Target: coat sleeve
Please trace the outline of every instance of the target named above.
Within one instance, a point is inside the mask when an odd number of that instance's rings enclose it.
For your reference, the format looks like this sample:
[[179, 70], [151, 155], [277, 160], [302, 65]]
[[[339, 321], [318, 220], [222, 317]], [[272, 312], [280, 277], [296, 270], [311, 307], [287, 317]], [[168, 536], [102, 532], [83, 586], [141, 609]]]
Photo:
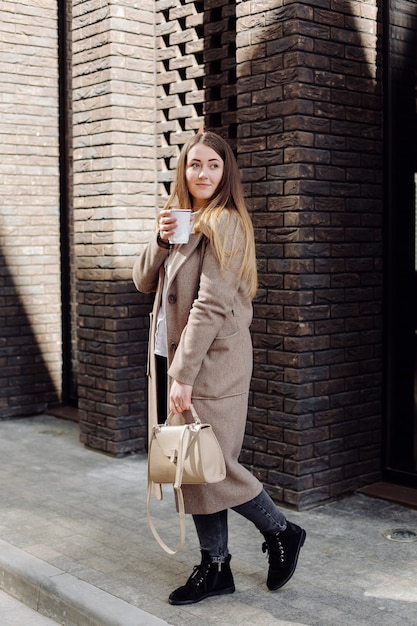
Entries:
[[[242, 286], [239, 277], [240, 268], [243, 261], [243, 252], [239, 252], [229, 263], [227, 269], [222, 269], [210, 242], [207, 243], [202, 265], [198, 295], [192, 306], [187, 323], [181, 335], [180, 341], [169, 369], [169, 374], [173, 379], [192, 386], [201, 368], [202, 363], [216, 337], [231, 334], [237, 330], [237, 325], [234, 319], [234, 304], [238, 293]], [[237, 222], [236, 227], [240, 228]]]
[[158, 246], [156, 234], [146, 246], [141, 254], [136, 260], [133, 267], [133, 281], [139, 292], [148, 293], [156, 292], [157, 288], [160, 268], [169, 254], [169, 250]]

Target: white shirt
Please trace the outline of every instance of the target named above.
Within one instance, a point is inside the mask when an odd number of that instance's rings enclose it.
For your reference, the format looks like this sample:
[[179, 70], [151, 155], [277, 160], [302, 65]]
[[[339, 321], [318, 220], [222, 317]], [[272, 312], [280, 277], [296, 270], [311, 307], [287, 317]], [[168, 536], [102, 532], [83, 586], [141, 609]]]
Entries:
[[[166, 321], [165, 303], [173, 256], [170, 253], [165, 260], [164, 265], [165, 272], [164, 283], [162, 292], [161, 305], [159, 309], [156, 325], [155, 338], [155, 347], [154, 354], [167, 358], [168, 356]], [[193, 231], [194, 219], [197, 212], [191, 214], [190, 225], [190, 235]]]
[[167, 343], [166, 320], [165, 311], [165, 302], [169, 277], [170, 273], [170, 269], [172, 262], [172, 256], [170, 253], [164, 262], [165, 274], [164, 282], [161, 301], [161, 305], [158, 312], [155, 335], [155, 354], [167, 358], [168, 354]]

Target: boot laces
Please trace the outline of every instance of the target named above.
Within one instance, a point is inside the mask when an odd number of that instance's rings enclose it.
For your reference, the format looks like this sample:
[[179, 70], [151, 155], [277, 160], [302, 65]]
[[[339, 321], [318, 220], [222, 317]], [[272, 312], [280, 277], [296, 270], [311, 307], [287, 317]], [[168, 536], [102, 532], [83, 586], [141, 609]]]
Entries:
[[210, 563], [202, 563], [193, 567], [193, 571], [186, 584], [191, 584], [196, 589], [200, 587], [204, 582], [207, 576], [208, 571]]
[[275, 564], [278, 560], [279, 563], [283, 564], [285, 560], [285, 552], [283, 544], [280, 540], [279, 535], [277, 535], [271, 540], [265, 541], [262, 546], [262, 552], [264, 553], [268, 552], [269, 560], [270, 563], [274, 562]]

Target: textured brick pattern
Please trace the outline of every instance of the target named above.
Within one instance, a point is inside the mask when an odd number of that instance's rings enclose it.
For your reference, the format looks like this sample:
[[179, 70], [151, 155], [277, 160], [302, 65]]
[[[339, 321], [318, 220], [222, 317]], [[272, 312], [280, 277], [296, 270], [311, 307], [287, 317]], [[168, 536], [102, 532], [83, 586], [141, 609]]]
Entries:
[[[242, 459], [262, 479], [276, 499], [301, 508], [334, 497], [379, 478], [381, 452], [381, 395], [382, 179], [381, 16], [379, 0], [266, 0], [260, 3], [247, 0], [144, 0], [139, 4], [128, 0], [72, 0], [73, 261], [78, 308], [78, 386], [81, 440], [90, 446], [117, 455], [145, 448], [147, 318], [151, 301], [135, 292], [130, 276], [133, 260], [153, 229], [156, 212], [167, 195], [181, 144], [204, 122], [230, 139], [237, 153], [256, 232], [261, 286], [254, 307], [253, 335], [255, 359], [248, 426]], [[0, 417], [40, 409], [60, 394], [60, 336], [56, 5], [45, 0], [35, 6], [28, 2], [1, 3], [2, 71], [0, 172], [2, 185], [1, 327], [2, 331]], [[409, 3], [395, 0], [396, 11]]]
[[148, 334], [147, 323], [149, 305], [142, 303], [131, 281], [123, 280], [94, 280], [79, 281], [79, 384], [78, 388], [81, 441], [89, 446], [117, 456], [136, 450], [144, 451], [146, 444], [146, 379], [145, 372]]
[[160, 194], [161, 204], [170, 190], [170, 185], [180, 149], [187, 139], [192, 136], [202, 123], [203, 101], [204, 97], [203, 86], [203, 40], [202, 36], [203, 4], [202, 0], [158, 0], [155, 2], [157, 23], [157, 70], [158, 146]]
[[154, 226], [156, 201], [155, 160], [155, 96], [154, 3], [150, 0], [141, 1], [140, 8], [128, 1], [103, 3], [98, 0], [73, 2], [73, 113], [74, 157], [74, 230], [77, 276], [79, 343], [79, 376], [78, 385], [81, 438], [86, 444], [116, 455], [144, 447], [146, 406], [144, 397], [146, 352], [145, 334], [141, 331], [147, 322], [146, 315], [138, 309], [143, 299], [135, 292], [131, 279], [132, 260]]
[[212, 129], [228, 139], [233, 149], [236, 149], [236, 135], [237, 129], [236, 110], [236, 2], [232, 0], [207, 0], [205, 4], [204, 23], [204, 65], [205, 69], [204, 86], [205, 101], [204, 108], [206, 128]]
[[[0, 107], [0, 230], [1, 240], [0, 273], [0, 418], [32, 414], [44, 410], [48, 403], [57, 400], [61, 385], [61, 317], [60, 294], [59, 204], [58, 141], [58, 78], [57, 57], [56, 2], [49, 0], [35, 3], [24, 0], [17, 3], [5, 0], [0, 5], [0, 80], [1, 84]], [[41, 6], [43, 19], [38, 18]]]
[[261, 289], [255, 308], [253, 331], [256, 361], [245, 459], [281, 500], [302, 506], [343, 493], [379, 477], [381, 413], [381, 294], [382, 152], [381, 85], [376, 75], [377, 41], [377, 8], [374, 2], [316, 2], [283, 2], [279, 8], [270, 8], [271, 3], [260, 3], [256, 13], [253, 2], [239, 2], [237, 29], [238, 120], [238, 149], [248, 196], [252, 206], [259, 252]]

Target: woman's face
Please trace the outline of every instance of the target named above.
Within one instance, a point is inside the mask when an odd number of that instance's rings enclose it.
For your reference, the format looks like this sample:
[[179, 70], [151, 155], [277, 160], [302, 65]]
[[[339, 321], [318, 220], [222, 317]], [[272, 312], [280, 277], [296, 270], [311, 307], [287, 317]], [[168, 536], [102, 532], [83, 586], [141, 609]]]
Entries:
[[213, 197], [221, 181], [223, 175], [224, 163], [223, 159], [211, 148], [201, 143], [197, 143], [188, 151], [185, 173], [188, 190], [193, 199], [193, 209], [197, 210], [207, 204], [209, 200]]

